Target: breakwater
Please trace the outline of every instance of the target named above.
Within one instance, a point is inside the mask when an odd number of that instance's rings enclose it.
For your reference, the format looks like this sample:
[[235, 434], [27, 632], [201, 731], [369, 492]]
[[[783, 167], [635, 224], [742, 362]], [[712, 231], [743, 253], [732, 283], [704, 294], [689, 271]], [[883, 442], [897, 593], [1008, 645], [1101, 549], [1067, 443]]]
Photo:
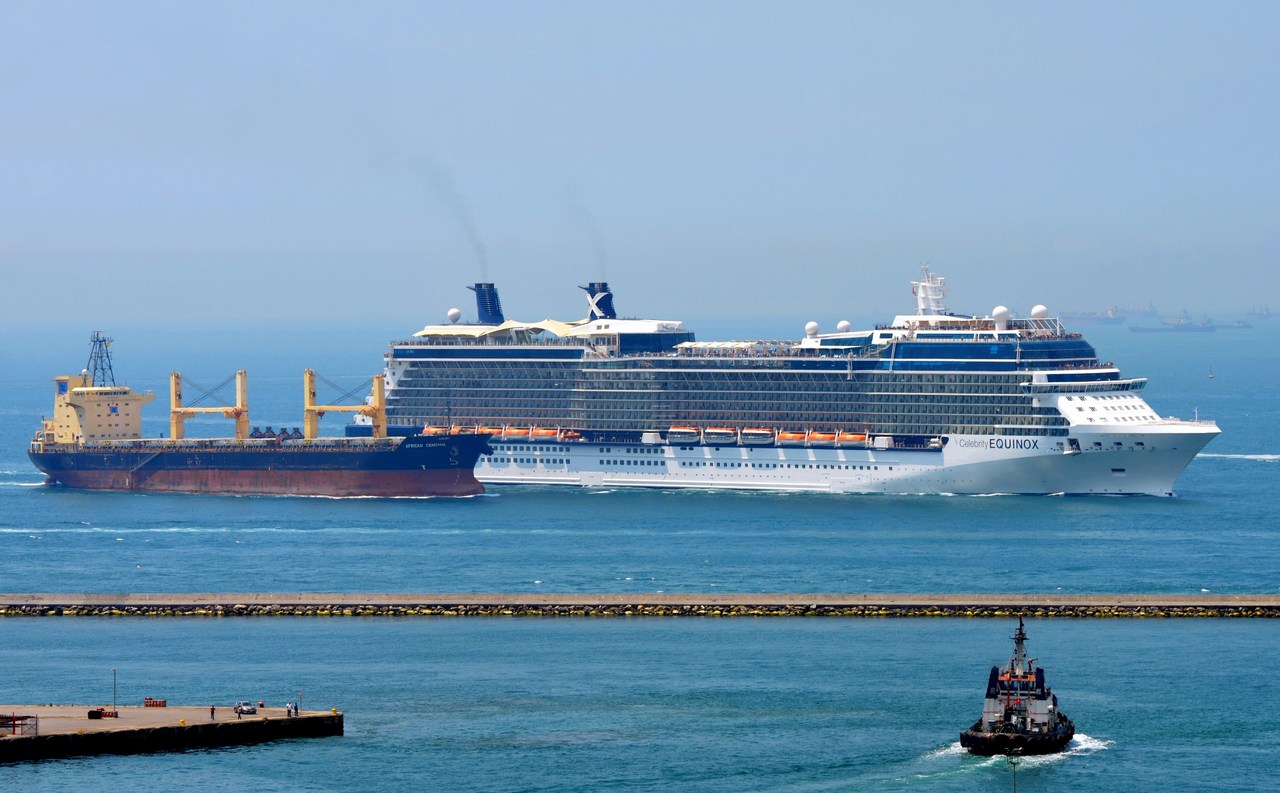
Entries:
[[136, 594], [0, 594], [0, 617], [72, 616], [235, 617], [263, 616], [364, 617], [389, 616], [542, 616], [611, 617], [615, 616], [716, 617], [750, 616], [931, 617], [1005, 617], [1018, 614], [1037, 617], [1090, 618], [1124, 617], [1137, 618], [1280, 618], [1280, 595], [1032, 594], [750, 594], [586, 594], [472, 593], [215, 593], [193, 594], [140, 593]]

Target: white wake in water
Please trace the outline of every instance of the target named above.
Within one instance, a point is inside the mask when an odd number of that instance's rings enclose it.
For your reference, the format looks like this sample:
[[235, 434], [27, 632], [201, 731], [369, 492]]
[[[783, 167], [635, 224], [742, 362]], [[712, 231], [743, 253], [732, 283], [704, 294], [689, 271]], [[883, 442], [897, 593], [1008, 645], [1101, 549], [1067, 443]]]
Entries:
[[1089, 754], [1109, 748], [1114, 742], [1096, 738], [1081, 733], [1077, 733], [1067, 747], [1067, 754]]
[[1256, 461], [1272, 463], [1280, 462], [1280, 454], [1230, 454], [1200, 453], [1196, 457], [1227, 459], [1235, 459]]
[[[997, 769], [1008, 764], [1008, 758], [1004, 756], [982, 757], [972, 755], [957, 741], [924, 754], [918, 759], [929, 764], [944, 763], [941, 767], [928, 771], [921, 771], [897, 777], [895, 781], [939, 779], [959, 774], [967, 774], [989, 769]], [[1108, 748], [1112, 742], [1077, 733], [1063, 752], [1055, 754], [1023, 757], [1018, 764], [1030, 768], [1046, 766], [1068, 761], [1070, 757], [1090, 755]], [[952, 765], [957, 760], [964, 761], [959, 765]]]

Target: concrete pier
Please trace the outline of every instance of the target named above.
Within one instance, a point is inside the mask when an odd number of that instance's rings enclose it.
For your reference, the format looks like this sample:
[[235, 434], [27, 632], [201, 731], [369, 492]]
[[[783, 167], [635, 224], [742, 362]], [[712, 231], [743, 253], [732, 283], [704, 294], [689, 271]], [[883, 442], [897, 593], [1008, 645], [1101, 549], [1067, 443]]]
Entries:
[[102, 593], [92, 594], [0, 593], [0, 617], [45, 616], [507, 616], [686, 616], [1006, 617], [1018, 613], [1039, 617], [1280, 617], [1280, 595], [1061, 594], [1030, 594], [722, 593], [533, 594], [529, 593]]
[[287, 717], [284, 708], [261, 708], [258, 713], [238, 717], [230, 705], [217, 707], [211, 719], [209, 706], [153, 707], [119, 706], [116, 717], [90, 718], [88, 713], [101, 707], [110, 715], [110, 706], [70, 705], [18, 705], [0, 704], [0, 716], [35, 716], [35, 721], [24, 722], [25, 729], [11, 727], [6, 719], [0, 717], [0, 724], [6, 725], [0, 736], [0, 763], [4, 763], [98, 754], [132, 754], [251, 744], [290, 738], [311, 738], [343, 735], [343, 714], [333, 711], [304, 711], [294, 717]]

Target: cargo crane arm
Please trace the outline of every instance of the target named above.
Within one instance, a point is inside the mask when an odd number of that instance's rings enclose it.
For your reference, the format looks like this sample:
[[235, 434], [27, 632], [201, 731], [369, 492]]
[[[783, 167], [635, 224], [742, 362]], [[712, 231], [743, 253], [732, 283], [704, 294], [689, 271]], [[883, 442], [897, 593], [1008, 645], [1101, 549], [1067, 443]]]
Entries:
[[380, 373], [372, 378], [372, 398], [370, 404], [358, 405], [316, 405], [316, 372], [312, 369], [305, 369], [304, 374], [304, 425], [303, 430], [305, 439], [313, 439], [318, 436], [319, 420], [326, 412], [347, 412], [370, 417], [372, 421], [372, 437], [377, 438], [387, 438], [387, 429], [384, 376]]
[[249, 436], [249, 415], [247, 399], [247, 378], [246, 371], [242, 369], [235, 372], [236, 388], [236, 404], [232, 406], [200, 407], [183, 406], [182, 398], [182, 375], [176, 371], [171, 372], [170, 385], [171, 408], [170, 413], [170, 437], [176, 440], [185, 438], [184, 421], [198, 414], [218, 414], [236, 421], [235, 438], [242, 441]]

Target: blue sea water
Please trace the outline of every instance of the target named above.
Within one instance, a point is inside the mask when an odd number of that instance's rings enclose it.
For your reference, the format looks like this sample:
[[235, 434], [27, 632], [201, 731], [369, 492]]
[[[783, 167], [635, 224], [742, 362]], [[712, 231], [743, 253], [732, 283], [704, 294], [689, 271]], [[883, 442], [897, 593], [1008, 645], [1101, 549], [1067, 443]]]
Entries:
[[[506, 488], [472, 499], [362, 500], [81, 493], [46, 487], [25, 458], [26, 442], [52, 403], [51, 376], [84, 367], [87, 333], [6, 331], [0, 373], [0, 592], [386, 591], [635, 592], [1280, 592], [1280, 550], [1276, 541], [1280, 424], [1276, 419], [1280, 329], [1259, 321], [1255, 329], [1201, 334], [1131, 334], [1121, 328], [1088, 329], [1101, 356], [1152, 382], [1144, 395], [1160, 413], [1215, 418], [1224, 431], [1183, 474], [1176, 498], [905, 497]], [[348, 735], [334, 739], [175, 755], [85, 759], [8, 767], [0, 775], [21, 789], [85, 788], [113, 778], [215, 790], [1010, 790], [1012, 768], [960, 753], [956, 733], [978, 715], [987, 668], [1007, 657], [1012, 625], [995, 620], [759, 619], [151, 619], [25, 618], [0, 620], [7, 667], [0, 702], [102, 702], [110, 692], [110, 667], [118, 670], [122, 703], [153, 696], [193, 705], [262, 698], [344, 710]], [[1024, 762], [1017, 770], [1018, 790], [1273, 789], [1280, 691], [1268, 666], [1280, 643], [1280, 622], [1249, 620], [1047, 620], [1030, 623], [1031, 647], [1081, 734], [1067, 755]], [[253, 424], [300, 424], [300, 369], [311, 365], [346, 390], [378, 370], [385, 331], [120, 330], [115, 332], [116, 378], [161, 394], [147, 421], [148, 433], [163, 432], [168, 370], [211, 386], [242, 366], [249, 369]], [[198, 435], [226, 432], [221, 419], [191, 422]]]

